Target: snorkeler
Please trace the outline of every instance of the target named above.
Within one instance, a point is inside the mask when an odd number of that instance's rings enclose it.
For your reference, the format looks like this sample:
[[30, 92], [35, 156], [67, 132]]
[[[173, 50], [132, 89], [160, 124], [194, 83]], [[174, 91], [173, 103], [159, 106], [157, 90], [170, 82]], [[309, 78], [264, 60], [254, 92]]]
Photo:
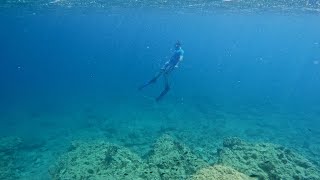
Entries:
[[162, 97], [164, 97], [170, 89], [168, 78], [169, 74], [176, 68], [178, 68], [179, 63], [183, 60], [183, 56], [184, 52], [182, 48], [181, 49], [181, 45], [180, 41], [177, 41], [174, 45], [174, 52], [169, 61], [167, 61], [157, 74], [156, 73], [155, 77], [151, 79], [151, 80], [140, 87], [139, 86], [139, 90], [141, 90], [151, 84], [155, 83], [160, 76], [163, 75], [164, 79], [164, 83], [165, 87], [163, 91], [161, 93], [156, 99], [156, 101], [158, 101], [162, 99]]

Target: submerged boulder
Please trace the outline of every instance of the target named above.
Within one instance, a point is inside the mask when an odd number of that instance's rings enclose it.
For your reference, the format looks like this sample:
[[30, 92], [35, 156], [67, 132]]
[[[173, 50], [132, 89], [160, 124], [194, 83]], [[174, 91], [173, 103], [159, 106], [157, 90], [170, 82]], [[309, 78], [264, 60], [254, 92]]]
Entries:
[[149, 163], [154, 165], [158, 168], [160, 175], [163, 180], [172, 179], [186, 179], [193, 174], [198, 170], [203, 168], [209, 166], [206, 162], [195, 155], [191, 151], [191, 150], [168, 135], [164, 135], [158, 139], [154, 145], [154, 149], [149, 158]]
[[18, 174], [17, 173], [15, 164], [16, 160], [16, 154], [19, 147], [21, 143], [21, 139], [17, 137], [0, 137], [0, 179], [4, 179], [9, 180], [17, 179]]
[[274, 180], [287, 179], [297, 179], [320, 180], [320, 172], [318, 168], [313, 164], [305, 158], [298, 154], [293, 152], [290, 150], [281, 146], [267, 143], [257, 143], [259, 144], [249, 143], [245, 142], [237, 138], [229, 138], [224, 141], [224, 147], [218, 151], [219, 157], [218, 163], [223, 165], [232, 167], [235, 169], [252, 177], [256, 177], [259, 179], [270, 179]]
[[131, 180], [133, 179], [137, 180], [142, 179], [160, 179], [157, 169], [148, 165], [137, 155], [133, 153], [126, 148], [112, 144], [101, 141], [96, 142], [75, 142], [67, 153], [61, 156], [57, 163], [49, 171], [52, 178], [58, 180], [58, 179], [65, 180], [70, 179], [74, 180], [83, 179], [125, 179]]
[[248, 180], [253, 179], [248, 176], [244, 174], [237, 171], [230, 167], [218, 165], [214, 165], [214, 166], [207, 167], [200, 170], [193, 175], [190, 179], [191, 180]]

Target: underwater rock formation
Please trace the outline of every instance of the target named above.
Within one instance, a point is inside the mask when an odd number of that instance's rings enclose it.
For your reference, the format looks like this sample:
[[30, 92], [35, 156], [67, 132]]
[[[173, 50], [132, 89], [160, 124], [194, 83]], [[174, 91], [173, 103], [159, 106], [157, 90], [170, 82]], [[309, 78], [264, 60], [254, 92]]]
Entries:
[[193, 174], [198, 170], [203, 168], [209, 166], [206, 162], [199, 158], [191, 152], [191, 150], [168, 135], [164, 135], [158, 139], [154, 145], [154, 149], [149, 158], [149, 163], [157, 166], [162, 180], [177, 179], [181, 180], [182, 179], [186, 179]]
[[237, 171], [230, 167], [218, 165], [214, 165], [200, 170], [189, 179], [192, 180], [250, 180], [251, 178], [244, 174]]
[[274, 180], [287, 179], [304, 179], [313, 180], [320, 179], [320, 173], [316, 166], [303, 157], [284, 147], [272, 144], [265, 143], [255, 144], [246, 142], [238, 138], [228, 138], [224, 140], [222, 149], [218, 150], [219, 160], [217, 165], [212, 166], [192, 153], [190, 149], [173, 138], [168, 135], [163, 135], [158, 139], [154, 145], [154, 149], [149, 154], [147, 161], [143, 161], [140, 157], [124, 147], [104, 142], [105, 141], [85, 142], [79, 141], [73, 143], [71, 147], [67, 153], [61, 156], [57, 162], [49, 171], [51, 178], [56, 180], [63, 179], [128, 179], [133, 179], [137, 180], [141, 179], [162, 180], [176, 179], [205, 180], [223, 180], [231, 179], [235, 180], [270, 179]]
[[55, 166], [50, 169], [49, 172], [52, 178], [57, 180], [60, 179], [72, 179], [76, 180], [81, 179], [126, 179], [130, 180], [135, 179], [135, 180], [144, 179], [160, 179], [156, 167], [151, 167], [142, 161], [142, 159], [137, 155], [133, 153], [126, 148], [101, 141], [86, 143], [88, 142], [77, 142], [73, 143], [69, 151], [61, 157], [58, 161]]
[[8, 179], [6, 180], [17, 179], [15, 178], [19, 175], [15, 174], [17, 173], [15, 166], [14, 162], [15, 164], [16, 159], [15, 159], [17, 151], [21, 143], [21, 139], [17, 137], [1, 137], [0, 140], [0, 179]]
[[21, 144], [22, 142], [22, 140], [18, 137], [13, 137], [9, 136], [7, 137], [0, 137], [0, 152], [7, 153], [13, 152], [17, 150]]
[[256, 177], [259, 179], [270, 179], [274, 180], [287, 179], [297, 179], [320, 180], [320, 173], [316, 166], [306, 159], [300, 155], [295, 153], [288, 149], [281, 146], [267, 143], [260, 143], [256, 144], [250, 143], [245, 142], [237, 138], [226, 138], [223, 144], [224, 146], [222, 149], [218, 150], [219, 158], [218, 162], [223, 165], [232, 167], [237, 170], [252, 177]]

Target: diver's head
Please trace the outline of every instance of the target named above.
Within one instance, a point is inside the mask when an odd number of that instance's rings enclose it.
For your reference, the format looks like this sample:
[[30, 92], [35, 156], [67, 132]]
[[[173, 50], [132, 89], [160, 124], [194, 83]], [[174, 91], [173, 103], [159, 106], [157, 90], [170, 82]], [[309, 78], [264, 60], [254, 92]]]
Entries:
[[178, 41], [174, 44], [175, 49], [180, 49], [181, 47], [181, 43], [182, 42]]

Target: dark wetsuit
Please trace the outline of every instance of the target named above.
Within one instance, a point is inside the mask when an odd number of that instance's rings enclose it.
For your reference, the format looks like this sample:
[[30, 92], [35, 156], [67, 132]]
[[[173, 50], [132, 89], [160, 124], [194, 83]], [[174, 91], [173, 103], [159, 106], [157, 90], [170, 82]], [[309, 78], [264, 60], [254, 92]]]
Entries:
[[170, 73], [175, 67], [179, 62], [181, 57], [183, 57], [184, 52], [182, 48], [178, 48], [180, 49], [175, 50], [173, 55], [171, 57], [169, 61], [167, 62], [166, 63], [161, 69], [162, 70], [164, 70], [166, 74], [167, 73]]
[[179, 48], [175, 50], [169, 61], [165, 63], [165, 64], [161, 69], [156, 75], [154, 78], [153, 78], [148, 82], [140, 87], [139, 90], [140, 90], [149, 85], [155, 83], [158, 78], [162, 75], [164, 76], [165, 82], [165, 88], [161, 93], [156, 99], [156, 101], [159, 101], [170, 89], [170, 88], [168, 80], [168, 74], [174, 70], [174, 69], [178, 64], [182, 58], [184, 53], [183, 49], [180, 46]]

